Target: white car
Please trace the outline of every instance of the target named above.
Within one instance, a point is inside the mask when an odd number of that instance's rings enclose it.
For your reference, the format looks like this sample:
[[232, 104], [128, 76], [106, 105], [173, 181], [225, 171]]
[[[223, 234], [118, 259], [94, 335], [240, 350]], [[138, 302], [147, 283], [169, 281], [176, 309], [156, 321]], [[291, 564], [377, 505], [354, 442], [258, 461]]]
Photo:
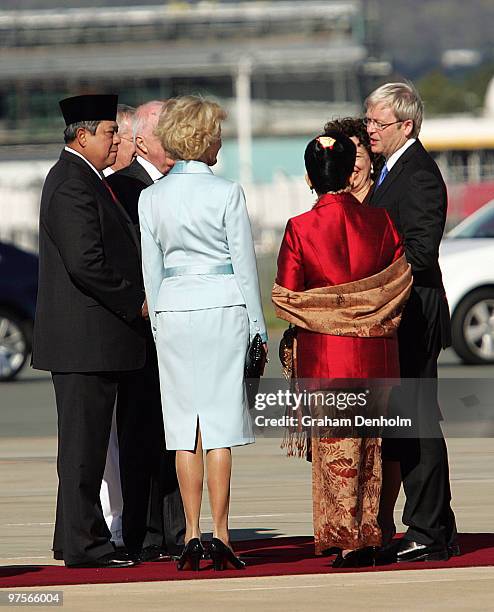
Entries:
[[464, 362], [472, 364], [494, 364], [494, 199], [467, 218], [447, 234], [441, 245], [440, 252], [440, 264], [452, 319], [452, 342], [454, 350]]

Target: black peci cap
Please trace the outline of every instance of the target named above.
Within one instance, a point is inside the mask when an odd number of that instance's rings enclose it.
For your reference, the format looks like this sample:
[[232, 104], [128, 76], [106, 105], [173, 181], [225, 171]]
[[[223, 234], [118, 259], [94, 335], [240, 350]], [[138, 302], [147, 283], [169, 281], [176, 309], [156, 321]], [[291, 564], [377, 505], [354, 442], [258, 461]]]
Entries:
[[66, 124], [66, 126], [83, 121], [98, 121], [107, 120], [112, 121], [116, 120], [118, 99], [118, 95], [81, 95], [60, 100], [59, 104]]

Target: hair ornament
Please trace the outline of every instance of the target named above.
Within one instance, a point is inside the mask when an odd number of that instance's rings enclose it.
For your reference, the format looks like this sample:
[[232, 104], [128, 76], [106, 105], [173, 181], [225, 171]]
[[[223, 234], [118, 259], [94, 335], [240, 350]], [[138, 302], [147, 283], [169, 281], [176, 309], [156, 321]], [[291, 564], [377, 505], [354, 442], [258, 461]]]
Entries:
[[316, 140], [324, 149], [328, 149], [328, 148], [332, 150], [334, 145], [337, 141], [335, 139], [328, 136], [320, 136], [316, 138]]

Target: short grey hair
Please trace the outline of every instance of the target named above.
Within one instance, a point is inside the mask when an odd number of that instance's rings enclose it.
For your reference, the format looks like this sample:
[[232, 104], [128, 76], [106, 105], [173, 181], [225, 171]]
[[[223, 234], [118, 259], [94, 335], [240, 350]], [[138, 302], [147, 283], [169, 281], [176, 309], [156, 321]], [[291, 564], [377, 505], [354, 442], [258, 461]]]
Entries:
[[398, 121], [413, 120], [413, 129], [411, 135], [412, 139], [418, 137], [421, 127], [423, 117], [424, 107], [423, 103], [418, 92], [412, 83], [407, 81], [407, 82], [386, 83], [375, 90], [365, 99], [364, 106], [366, 110], [380, 104], [390, 108]]
[[143, 104], [138, 107], [134, 116], [133, 131], [134, 141], [135, 143], [137, 135], [142, 135], [143, 132], [147, 132], [153, 134], [158, 122], [159, 117], [165, 102], [162, 100], [154, 100]]
[[119, 126], [123, 121], [128, 120], [133, 127], [133, 123], [136, 112], [136, 108], [125, 104], [118, 104], [117, 109], [116, 121]]
[[70, 124], [65, 128], [64, 133], [64, 142], [67, 144], [74, 141], [77, 134], [77, 130], [82, 128], [87, 130], [93, 135], [95, 134], [97, 129], [100, 122], [99, 120], [95, 121], [83, 121]]

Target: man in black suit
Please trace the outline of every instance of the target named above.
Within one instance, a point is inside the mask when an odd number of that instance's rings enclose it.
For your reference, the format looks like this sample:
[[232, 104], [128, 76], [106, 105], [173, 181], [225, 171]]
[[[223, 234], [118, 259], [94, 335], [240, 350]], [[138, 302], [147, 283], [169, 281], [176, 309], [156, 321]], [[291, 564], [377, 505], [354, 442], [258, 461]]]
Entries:
[[[444, 230], [447, 208], [446, 188], [439, 169], [418, 139], [423, 113], [423, 104], [414, 87], [406, 83], [389, 83], [375, 90], [366, 100], [366, 123], [373, 153], [382, 155], [386, 161], [371, 197], [371, 205], [386, 208], [403, 238], [407, 260], [411, 264], [414, 280], [412, 292], [398, 332], [401, 377], [405, 379], [392, 396], [392, 406], [413, 417], [421, 435], [417, 439], [383, 440], [384, 476], [384, 491], [388, 485], [387, 476], [394, 471], [385, 459], [398, 461], [406, 498], [403, 519], [408, 529], [402, 541], [391, 548], [398, 561], [444, 560], [459, 552], [455, 539], [456, 535], [455, 519], [450, 504], [451, 499], [447, 450], [440, 426], [440, 413], [437, 401], [437, 360], [441, 349], [450, 345], [450, 319], [438, 258], [439, 246]], [[399, 479], [390, 503], [385, 490], [381, 512], [384, 532], [392, 521], [393, 506], [399, 489]]]
[[[157, 356], [150, 326], [147, 322], [147, 358], [145, 367], [138, 373], [130, 395], [117, 402], [117, 421], [121, 430], [134, 433], [121, 437], [121, 469], [129, 475], [128, 486], [123, 488], [124, 509], [122, 526], [124, 542], [131, 553], [136, 554], [144, 561], [156, 561], [180, 554], [184, 542], [185, 528], [185, 519], [175, 467], [175, 452], [166, 451], [161, 402]], [[152, 101], [137, 108], [134, 118], [134, 135], [137, 157], [130, 165], [109, 176], [107, 180], [138, 229], [138, 202], [141, 191], [166, 174], [173, 164], [167, 157], [154, 133], [163, 105], [161, 101]]]
[[131, 218], [138, 228], [139, 223], [138, 214], [138, 201], [141, 191], [166, 175], [173, 165], [173, 161], [167, 157], [166, 153], [163, 149], [158, 138], [154, 133], [163, 105], [163, 101], [152, 101], [138, 107], [134, 116], [134, 137], [136, 156], [131, 164], [108, 177], [109, 182]]
[[[101, 503], [104, 517], [112, 534], [112, 541], [119, 549], [124, 547], [122, 532], [122, 522], [123, 506], [118, 437], [116, 415], [115, 409], [113, 417], [106, 462], [100, 494]], [[116, 118], [120, 141], [116, 158], [114, 164], [103, 170], [103, 174], [105, 178], [116, 171], [130, 165], [135, 155], [135, 150], [133, 134], [133, 120], [136, 108], [123, 104], [118, 104]]]
[[111, 535], [104, 520], [99, 499], [113, 411], [117, 393], [125, 396], [132, 381], [132, 373], [145, 365], [146, 345], [142, 314], [144, 297], [140, 261], [140, 245], [132, 222], [102, 178], [102, 170], [114, 163], [120, 141], [116, 122], [117, 96], [93, 96], [86, 95], [62, 100], [60, 105], [67, 126], [64, 134], [66, 145], [58, 161], [50, 171], [44, 184], [41, 201], [39, 235], [39, 284], [33, 343], [33, 367], [51, 371], [55, 391], [58, 417], [58, 498], [53, 550], [55, 558], [63, 559], [69, 567], [129, 567], [135, 564], [126, 554], [116, 552], [110, 541]]

